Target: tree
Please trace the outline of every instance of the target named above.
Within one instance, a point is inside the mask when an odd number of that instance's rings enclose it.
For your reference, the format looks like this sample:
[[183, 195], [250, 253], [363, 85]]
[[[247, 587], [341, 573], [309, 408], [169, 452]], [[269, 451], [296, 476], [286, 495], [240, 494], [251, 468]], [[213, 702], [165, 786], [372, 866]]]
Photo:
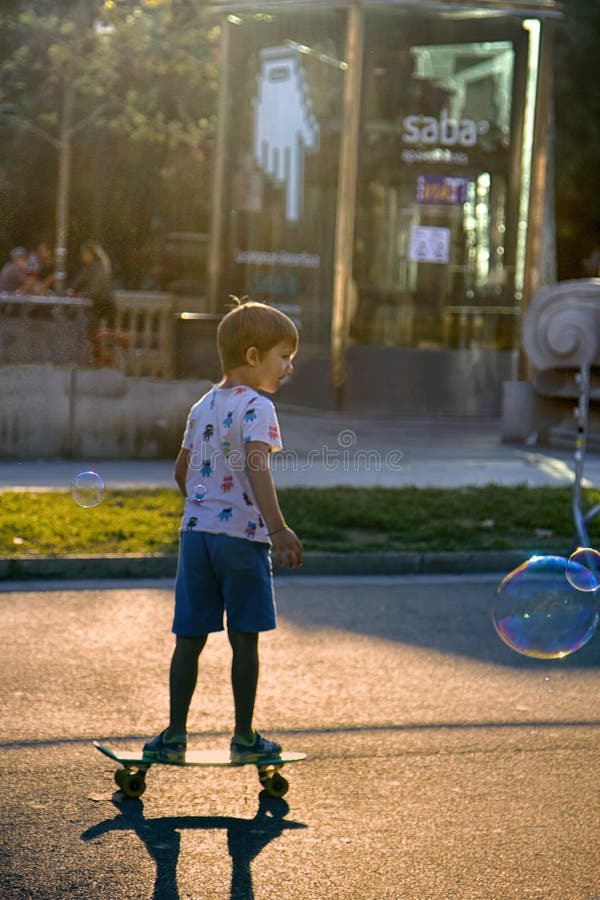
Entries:
[[[143, 5], [127, 0], [73, 0], [62, 5], [60, 16], [54, 3], [37, 0], [21, 0], [0, 11], [0, 46], [4, 60], [0, 72], [0, 115], [9, 137], [0, 151], [0, 208], [9, 227], [3, 236], [6, 243], [23, 233], [27, 215], [41, 229], [41, 217], [49, 218], [49, 192], [40, 175], [40, 159], [46, 180], [58, 185], [56, 208], [58, 246], [67, 228], [68, 177], [72, 168], [73, 184], [70, 223], [78, 240], [92, 232], [121, 248], [115, 255], [125, 281], [140, 277], [142, 247], [146, 247], [152, 221], [181, 217], [175, 226], [196, 229], [205, 222], [208, 205], [208, 176], [217, 74], [216, 45], [218, 30], [206, 24], [198, 14], [198, 5], [184, 0], [147, 0]], [[18, 173], [27, 173], [27, 200], [18, 181]], [[204, 182], [207, 189], [189, 192], [189, 185]]]

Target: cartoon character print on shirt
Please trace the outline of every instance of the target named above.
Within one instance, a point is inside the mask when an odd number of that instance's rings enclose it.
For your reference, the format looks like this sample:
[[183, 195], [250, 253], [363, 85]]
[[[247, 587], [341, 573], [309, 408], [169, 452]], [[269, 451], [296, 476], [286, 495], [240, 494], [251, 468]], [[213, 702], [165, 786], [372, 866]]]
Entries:
[[252, 541], [269, 540], [265, 536], [267, 528], [250, 488], [237, 477], [231, 466], [234, 456], [244, 460], [244, 444], [257, 440], [278, 446], [280, 439], [276, 418], [262, 397], [246, 387], [235, 388], [236, 400], [229, 400], [218, 391], [211, 391], [200, 414], [192, 413], [195, 428], [189, 430], [186, 445], [189, 449], [193, 438], [195, 459], [191, 460], [197, 476], [213, 494], [217, 506], [198, 511], [188, 506], [182, 524], [182, 531], [210, 530], [231, 533]]

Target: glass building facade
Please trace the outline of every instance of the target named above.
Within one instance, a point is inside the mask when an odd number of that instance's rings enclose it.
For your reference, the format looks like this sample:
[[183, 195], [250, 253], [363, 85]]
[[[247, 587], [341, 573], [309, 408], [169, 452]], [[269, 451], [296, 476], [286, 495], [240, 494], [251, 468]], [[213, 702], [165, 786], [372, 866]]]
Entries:
[[[210, 268], [212, 306], [216, 311], [227, 294], [247, 294], [281, 307], [296, 319], [302, 331], [302, 360], [334, 387], [330, 398], [349, 409], [382, 408], [406, 415], [499, 415], [502, 382], [517, 375], [520, 319], [539, 268], [545, 180], [548, 137], [543, 99], [543, 50], [556, 9], [554, 3], [452, 2], [331, 3], [302, 1], [216, 4], [223, 26], [222, 77]], [[327, 387], [318, 398], [327, 406]]]

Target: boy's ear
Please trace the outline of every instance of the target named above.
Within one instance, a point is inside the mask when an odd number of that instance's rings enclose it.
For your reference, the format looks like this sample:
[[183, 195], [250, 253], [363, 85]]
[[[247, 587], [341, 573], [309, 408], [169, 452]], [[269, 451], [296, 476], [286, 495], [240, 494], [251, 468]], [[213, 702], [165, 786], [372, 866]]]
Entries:
[[260, 362], [260, 354], [258, 348], [254, 346], [248, 347], [245, 352], [245, 363], [251, 366], [254, 367]]

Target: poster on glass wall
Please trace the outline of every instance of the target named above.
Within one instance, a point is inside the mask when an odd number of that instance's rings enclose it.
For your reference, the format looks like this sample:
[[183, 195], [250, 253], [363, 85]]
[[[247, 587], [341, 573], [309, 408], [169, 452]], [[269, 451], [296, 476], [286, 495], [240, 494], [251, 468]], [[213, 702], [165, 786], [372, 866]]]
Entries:
[[450, 238], [450, 229], [445, 227], [421, 226], [413, 226], [410, 230], [409, 257], [411, 261], [427, 263], [445, 263], [449, 262]]

